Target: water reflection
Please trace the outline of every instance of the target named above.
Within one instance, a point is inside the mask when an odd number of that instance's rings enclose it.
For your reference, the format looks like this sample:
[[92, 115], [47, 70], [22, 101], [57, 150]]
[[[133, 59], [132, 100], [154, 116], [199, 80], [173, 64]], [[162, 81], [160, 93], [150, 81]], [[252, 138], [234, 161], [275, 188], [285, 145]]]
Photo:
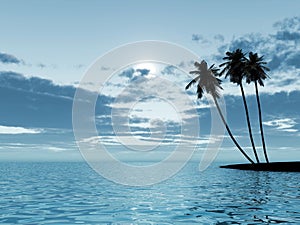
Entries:
[[[206, 217], [213, 218], [218, 222], [215, 224], [238, 224], [246, 222], [251, 224], [274, 223], [284, 223], [295, 222], [295, 218], [291, 219], [287, 214], [299, 212], [298, 205], [294, 201], [300, 202], [288, 195], [291, 195], [288, 191], [297, 184], [297, 174], [267, 172], [228, 170], [224, 169], [218, 176], [210, 174], [211, 180], [206, 180], [206, 186], [199, 189], [194, 189], [194, 194], [197, 201], [193, 201], [193, 206], [188, 208], [187, 216]], [[207, 190], [207, 195], [203, 195], [203, 189]], [[292, 195], [297, 195], [294, 188]], [[290, 208], [290, 211], [286, 208]]]

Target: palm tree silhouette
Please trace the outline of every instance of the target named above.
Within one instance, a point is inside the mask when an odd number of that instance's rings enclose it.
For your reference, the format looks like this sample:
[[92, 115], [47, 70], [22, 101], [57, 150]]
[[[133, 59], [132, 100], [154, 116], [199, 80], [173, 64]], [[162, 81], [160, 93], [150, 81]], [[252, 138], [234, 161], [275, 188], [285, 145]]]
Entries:
[[212, 65], [208, 70], [207, 65], [207, 64], [204, 60], [200, 62], [202, 63], [196, 62], [194, 64], [197, 69], [198, 70], [192, 71], [191, 70], [190, 74], [195, 74], [198, 76], [195, 78], [190, 82], [188, 84], [185, 89], [189, 89], [190, 88], [192, 84], [196, 83], [198, 80], [197, 91], [197, 95], [200, 100], [203, 96], [204, 91], [205, 91], [212, 96], [217, 109], [220, 116], [224, 124], [229, 135], [233, 141], [234, 143], [240, 151], [247, 159], [249, 161], [253, 164], [254, 164], [254, 162], [245, 152], [238, 143], [234, 137], [224, 117], [220, 107], [217, 100], [220, 96], [220, 89], [222, 89], [221, 84], [221, 80], [215, 77], [219, 76], [218, 69], [213, 66], [215, 65]]
[[270, 71], [268, 70], [270, 69], [263, 65], [267, 64], [267, 63], [263, 61], [263, 56], [259, 57], [257, 53], [250, 52], [249, 54], [249, 58], [246, 62], [245, 70], [246, 74], [246, 82], [249, 83], [254, 82], [255, 86], [256, 96], [257, 103], [259, 116], [260, 130], [263, 149], [264, 154], [266, 162], [269, 163], [269, 160], [267, 154], [264, 136], [262, 121], [262, 117], [260, 99], [258, 89], [258, 83], [260, 86], [264, 86], [263, 80], [265, 80], [268, 76], [265, 71]]
[[227, 56], [222, 59], [227, 61], [221, 64], [220, 67], [226, 66], [225, 67], [221, 72], [220, 75], [222, 75], [226, 72], [225, 78], [230, 77], [230, 82], [235, 83], [240, 86], [240, 88], [242, 95], [245, 110], [248, 128], [249, 135], [254, 154], [256, 159], [257, 163], [259, 163], [259, 160], [255, 146], [252, 133], [251, 125], [247, 103], [242, 82], [245, 74], [244, 70], [245, 70], [246, 59], [244, 54], [241, 49], [237, 49], [233, 52], [226, 52]]

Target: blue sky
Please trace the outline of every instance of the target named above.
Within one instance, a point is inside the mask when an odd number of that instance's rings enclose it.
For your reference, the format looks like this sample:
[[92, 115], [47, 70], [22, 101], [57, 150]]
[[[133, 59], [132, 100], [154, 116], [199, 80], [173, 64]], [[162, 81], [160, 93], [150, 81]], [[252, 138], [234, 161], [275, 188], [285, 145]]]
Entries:
[[[1, 100], [0, 135], [1, 142], [0, 153], [2, 159], [35, 159], [50, 160], [80, 158], [74, 139], [72, 128], [72, 101], [77, 85], [90, 65], [100, 56], [114, 48], [127, 43], [146, 40], [158, 40], [176, 43], [198, 54], [199, 58], [206, 59], [209, 64], [218, 63], [226, 51], [241, 47], [247, 51], [252, 50], [264, 55], [271, 69], [270, 79], [262, 90], [262, 101], [264, 105], [265, 128], [267, 132], [267, 140], [273, 159], [293, 159], [300, 154], [299, 141], [300, 131], [299, 105], [300, 91], [300, 28], [299, 1], [222, 1], [63, 1], [3, 1], [1, 3], [0, 25], [1, 29], [0, 62]], [[160, 73], [172, 79], [176, 78], [176, 84], [184, 87], [188, 77], [180, 72], [161, 65], [144, 65], [123, 69], [111, 85], [112, 90], [130, 82], [133, 78], [147, 76], [152, 73]], [[238, 88], [225, 82], [224, 91], [229, 122], [246, 148], [249, 146], [244, 122], [242, 114]], [[155, 113], [155, 108], [164, 107], [158, 100], [144, 99], [130, 117], [133, 131], [142, 135], [145, 140], [149, 133], [151, 118], [161, 116]], [[99, 133], [109, 145], [113, 143], [112, 152], [119, 147], [111, 128], [110, 116], [112, 103], [115, 96], [110, 95], [108, 90], [97, 103], [96, 118]], [[199, 148], [204, 148], [207, 143], [210, 125], [206, 123], [210, 118], [207, 102], [199, 103], [195, 103], [200, 116], [202, 141]], [[166, 123], [167, 135], [164, 142], [176, 139], [178, 130], [178, 122], [166, 105], [170, 118], [159, 118]], [[220, 159], [243, 161], [242, 157], [233, 151], [233, 146], [229, 140], [225, 139]], [[246, 92], [250, 95], [249, 101], [257, 143], [259, 143], [255, 106], [255, 100], [253, 96], [253, 87], [247, 85]], [[188, 95], [195, 100], [194, 89]], [[160, 126], [154, 121], [153, 129]], [[146, 107], [152, 105], [152, 110]]]
[[[14, 69], [28, 76], [41, 76], [55, 81], [59, 83], [69, 83], [80, 80], [84, 71], [97, 57], [118, 46], [130, 42], [153, 39], [174, 42], [184, 46], [194, 51], [198, 54], [209, 54], [206, 49], [201, 47], [192, 41], [192, 34], [198, 34], [209, 39], [218, 34], [223, 35], [229, 42], [232, 38], [248, 33], [257, 32], [268, 34], [274, 31], [273, 24], [287, 17], [297, 16], [299, 5], [298, 1], [272, 1], [272, 5], [266, 1], [229, 1], [225, 2], [215, 1], [167, 1], [128, 1], [124, 2], [116, 1], [57, 1], [1, 1], [1, 15], [0, 15], [2, 51], [12, 54], [23, 60], [25, 64]], [[213, 43], [217, 47], [220, 43]]]

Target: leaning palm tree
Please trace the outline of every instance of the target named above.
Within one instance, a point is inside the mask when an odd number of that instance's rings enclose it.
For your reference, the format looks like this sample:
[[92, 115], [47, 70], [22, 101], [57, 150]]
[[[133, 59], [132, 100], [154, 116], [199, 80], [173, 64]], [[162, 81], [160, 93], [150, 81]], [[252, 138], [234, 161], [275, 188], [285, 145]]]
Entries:
[[259, 57], [257, 53], [250, 52], [249, 54], [249, 58], [246, 63], [245, 69], [246, 75], [246, 82], [249, 83], [254, 82], [255, 86], [256, 95], [258, 110], [259, 116], [260, 130], [263, 149], [264, 154], [266, 162], [269, 163], [269, 160], [267, 154], [264, 136], [262, 121], [262, 117], [260, 101], [258, 89], [258, 83], [260, 86], [264, 86], [263, 80], [265, 80], [268, 76], [265, 71], [270, 71], [268, 70], [270, 69], [265, 66], [263, 66], [267, 63], [263, 61], [263, 56]]
[[197, 89], [198, 100], [199, 98], [200, 100], [203, 96], [204, 91], [211, 95], [213, 99], [219, 114], [224, 124], [229, 135], [233, 141], [234, 143], [240, 151], [247, 159], [249, 161], [253, 164], [254, 164], [254, 162], [246, 153], [241, 147], [236, 140], [233, 135], [224, 117], [220, 107], [217, 100], [220, 96], [220, 92], [219, 94], [220, 89], [222, 89], [221, 84], [221, 80], [217, 78], [219, 69], [215, 68], [213, 64], [208, 70], [207, 65], [207, 64], [204, 60], [200, 63], [196, 62], [194, 64], [197, 69], [198, 70], [192, 71], [191, 70], [190, 74], [195, 74], [198, 76], [192, 80], [186, 87], [186, 90], [190, 88], [192, 84], [198, 82]]
[[245, 74], [244, 72], [246, 60], [245, 55], [242, 51], [241, 49], [238, 49], [233, 52], [226, 52], [227, 56], [222, 59], [227, 61], [221, 64], [220, 67], [226, 67], [221, 71], [220, 75], [222, 75], [226, 72], [225, 78], [229, 77], [231, 82], [236, 84], [240, 86], [240, 88], [242, 95], [245, 110], [248, 128], [249, 135], [254, 154], [256, 159], [257, 163], [259, 163], [259, 160], [255, 146], [252, 133], [251, 124], [249, 116], [249, 113], [246, 99], [242, 82]]

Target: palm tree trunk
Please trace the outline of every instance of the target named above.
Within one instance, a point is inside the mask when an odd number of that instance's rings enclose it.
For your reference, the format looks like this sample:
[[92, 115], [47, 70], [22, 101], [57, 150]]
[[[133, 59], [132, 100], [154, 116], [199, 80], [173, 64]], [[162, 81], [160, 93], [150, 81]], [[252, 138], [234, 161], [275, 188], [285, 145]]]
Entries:
[[257, 82], [256, 80], [255, 82], [256, 96], [258, 109], [259, 117], [260, 128], [262, 144], [263, 146], [263, 150], [266, 162], [269, 163], [269, 160], [267, 154], [265, 142], [263, 128], [262, 121], [262, 117], [260, 101]]
[[255, 164], [253, 160], [246, 154], [244, 150], [243, 150], [235, 139], [225, 119], [223, 115], [219, 105], [216, 98], [217, 97], [213, 97], [215, 105], [216, 105], [218, 111], [223, 123], [224, 123], [224, 124], [229, 135], [234, 143], [240, 151], [247, 159], [249, 161], [253, 164]]
[[240, 86], [242, 94], [246, 116], [248, 128], [250, 139], [253, 150], [257, 163], [260, 163], [257, 153], [254, 142], [252, 133], [250, 120], [249, 115], [249, 113], [246, 100], [244, 90], [242, 85], [242, 81], [240, 84]]

